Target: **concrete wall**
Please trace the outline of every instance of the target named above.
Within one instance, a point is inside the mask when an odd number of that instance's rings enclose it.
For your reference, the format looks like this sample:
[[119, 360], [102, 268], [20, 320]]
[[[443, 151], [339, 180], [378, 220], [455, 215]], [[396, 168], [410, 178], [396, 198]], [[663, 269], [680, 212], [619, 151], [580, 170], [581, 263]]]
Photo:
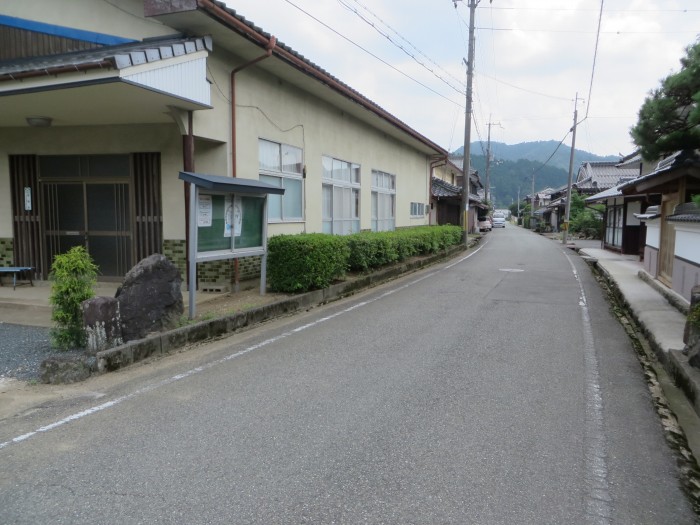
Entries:
[[700, 223], [694, 223], [674, 222], [676, 239], [675, 240], [675, 254], [672, 279], [673, 289], [688, 300], [690, 300], [692, 287], [700, 284]]
[[645, 271], [655, 278], [658, 276], [658, 258], [659, 250], [646, 244], [644, 251], [644, 259], [643, 264]]

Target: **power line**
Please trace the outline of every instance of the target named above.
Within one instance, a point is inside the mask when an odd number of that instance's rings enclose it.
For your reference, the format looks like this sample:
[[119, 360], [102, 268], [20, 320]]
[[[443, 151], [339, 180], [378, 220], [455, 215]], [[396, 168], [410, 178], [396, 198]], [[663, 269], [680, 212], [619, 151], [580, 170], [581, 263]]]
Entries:
[[[402, 45], [394, 40], [390, 35], [378, 28], [376, 24], [366, 18], [355, 8], [347, 4], [345, 0], [337, 0], [340, 4], [353, 13], [382, 36], [428, 71], [439, 79], [455, 89], [452, 85], [434, 71], [410, 52]], [[352, 0], [358, 5], [412, 48], [429, 62], [463, 87], [465, 87], [464, 82], [447, 71], [439, 64], [422, 51], [385, 21], [358, 0]]]
[[292, 0], [284, 0], [284, 1], [303, 13], [335, 34], [366, 53], [398, 73], [418, 84], [433, 93], [455, 105], [461, 107], [460, 103], [454, 101], [448, 97], [442, 94], [418, 80], [412, 77], [376, 55], [344, 35], [291, 1]]
[[588, 114], [590, 106], [593, 83], [596, 63], [598, 48], [600, 33], [602, 18], [603, 14], [604, 0], [601, 0], [599, 17], [598, 22], [598, 32], [596, 36], [596, 40], [595, 44], [593, 62], [590, 81], [587, 101], [586, 112], [583, 120], [588, 117]]

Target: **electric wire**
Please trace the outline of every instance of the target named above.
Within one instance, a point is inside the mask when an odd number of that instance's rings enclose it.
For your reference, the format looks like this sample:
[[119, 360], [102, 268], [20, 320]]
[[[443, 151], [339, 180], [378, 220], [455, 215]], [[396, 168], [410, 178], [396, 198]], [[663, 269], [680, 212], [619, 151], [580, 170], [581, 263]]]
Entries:
[[604, 4], [604, 0], [601, 0], [599, 17], [598, 20], [598, 31], [596, 37], [593, 60], [592, 68], [589, 86], [589, 90], [587, 100], [587, 104], [584, 119], [588, 117], [589, 110], [590, 106], [592, 89], [593, 85], [598, 49], [600, 34], [603, 12]]
[[450, 98], [404, 72], [399, 69], [378, 56], [330, 26], [310, 13], [294, 3], [290, 0], [283, 0], [287, 3], [309, 17], [349, 43], [366, 53], [398, 73], [438, 96], [457, 106], [461, 106], [461, 104], [451, 99]]

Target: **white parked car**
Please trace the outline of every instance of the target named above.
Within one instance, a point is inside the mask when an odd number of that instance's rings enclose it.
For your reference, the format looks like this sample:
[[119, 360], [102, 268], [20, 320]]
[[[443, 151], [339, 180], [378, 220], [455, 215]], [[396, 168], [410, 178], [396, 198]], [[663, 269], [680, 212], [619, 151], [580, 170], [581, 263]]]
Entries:
[[495, 228], [501, 228], [499, 227], [505, 228], [506, 224], [506, 219], [504, 214], [502, 213], [497, 212], [493, 214], [492, 221], [492, 227]]

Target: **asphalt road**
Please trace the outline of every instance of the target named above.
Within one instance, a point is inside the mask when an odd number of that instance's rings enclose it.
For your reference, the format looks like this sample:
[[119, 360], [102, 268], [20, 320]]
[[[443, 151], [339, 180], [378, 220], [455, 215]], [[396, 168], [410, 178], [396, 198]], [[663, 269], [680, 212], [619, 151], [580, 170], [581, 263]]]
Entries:
[[0, 523], [210, 523], [279, 524], [299, 523], [446, 524], [692, 524], [696, 518], [681, 489], [675, 459], [666, 444], [640, 368], [626, 334], [610, 314], [600, 290], [580, 258], [554, 242], [516, 227], [491, 232], [476, 253], [411, 275], [363, 294], [123, 373], [123, 381], [110, 383], [90, 398], [52, 404], [5, 422], [0, 428]]

